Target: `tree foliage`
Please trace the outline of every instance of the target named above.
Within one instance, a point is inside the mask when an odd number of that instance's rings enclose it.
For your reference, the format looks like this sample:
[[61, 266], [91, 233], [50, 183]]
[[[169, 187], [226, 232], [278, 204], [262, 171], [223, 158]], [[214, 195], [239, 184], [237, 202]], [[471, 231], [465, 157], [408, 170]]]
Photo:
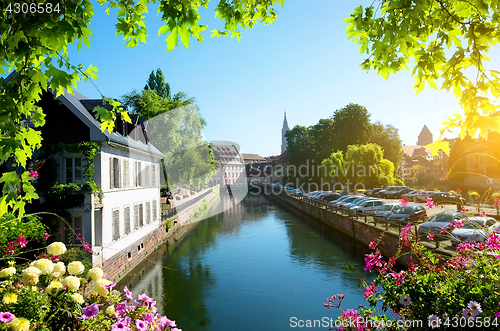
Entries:
[[366, 9], [359, 5], [346, 20], [348, 37], [360, 46], [360, 52], [368, 55], [361, 67], [367, 71], [372, 69], [387, 79], [390, 73], [396, 73], [402, 70], [411, 68], [415, 83], [414, 87], [417, 93], [423, 90], [427, 84], [431, 87], [448, 91], [452, 90], [464, 112], [463, 114], [455, 114], [442, 123], [441, 138], [427, 147], [434, 147], [433, 154], [437, 154], [439, 149], [448, 150], [448, 142], [440, 141], [446, 129], [461, 128], [459, 137], [464, 138], [468, 133], [475, 136], [478, 131], [485, 139], [489, 130], [500, 132], [500, 117], [495, 115], [499, 107], [491, 101], [500, 98], [500, 72], [487, 68], [487, 54], [491, 47], [497, 45], [500, 35], [500, 3], [496, 0], [423, 0], [399, 1], [377, 0]]
[[334, 133], [333, 142], [334, 146], [333, 150], [341, 150], [347, 152], [348, 145], [361, 144], [368, 144], [373, 134], [373, 129], [370, 123], [370, 114], [365, 107], [351, 103], [346, 106], [338, 110], [336, 110], [332, 117], [333, 121], [333, 135]]
[[155, 90], [157, 94], [161, 97], [166, 99], [171, 100], [171, 96], [170, 85], [166, 82], [163, 74], [160, 68], [157, 68], [156, 73], [153, 71], [151, 72], [147, 82], [144, 88], [144, 90]]
[[372, 124], [373, 130], [373, 134], [371, 140], [372, 143], [379, 145], [382, 149], [384, 154], [384, 158], [392, 162], [396, 170], [398, 168], [401, 161], [403, 155], [402, 146], [402, 142], [400, 138], [398, 129], [390, 124], [385, 125], [379, 121]]
[[345, 154], [339, 150], [331, 154], [330, 157], [324, 159], [321, 163], [327, 167], [327, 173], [325, 177], [325, 181], [329, 182], [332, 177], [335, 181], [342, 182], [348, 181], [352, 183], [363, 183], [372, 186], [378, 185], [385, 186], [398, 184], [399, 180], [393, 177], [394, 171], [394, 166], [391, 161], [383, 158], [383, 150], [379, 145], [372, 143], [359, 145], [349, 145]]
[[285, 135], [287, 139], [288, 148], [289, 154], [289, 163], [297, 167], [303, 165], [307, 160], [311, 160], [314, 156], [314, 146], [312, 137], [310, 132], [310, 128], [303, 126], [296, 125], [293, 129], [289, 130]]
[[[76, 1], [68, 0], [61, 0], [56, 3], [47, 2], [43, 5], [44, 13], [34, 12], [22, 14], [7, 10], [7, 3], [3, 6], [0, 15], [0, 74], [5, 75], [7, 70], [17, 72], [8, 79], [0, 78], [0, 165], [12, 158], [17, 172], [24, 174], [19, 177], [15, 171], [0, 179], [0, 183], [4, 183], [2, 195], [0, 199], [0, 216], [9, 211], [13, 211], [22, 214], [26, 203], [37, 197], [28, 178], [27, 163], [35, 150], [41, 146], [41, 137], [39, 128], [44, 125], [44, 112], [36, 104], [40, 99], [41, 93], [49, 88], [58, 96], [67, 91], [71, 93], [80, 80], [97, 79], [96, 68], [91, 65], [84, 69], [82, 64], [71, 63], [67, 45], [76, 43], [79, 50], [84, 43], [89, 48], [92, 34], [90, 27], [91, 20], [94, 15], [94, 5], [88, 0]], [[200, 9], [208, 7], [209, 0], [183, 0], [181, 1], [160, 1], [158, 11], [164, 24], [159, 28], [159, 33], [166, 35], [167, 50], [170, 51], [178, 45], [178, 39], [187, 49], [192, 36], [199, 41], [203, 40], [202, 31], [208, 27], [198, 24], [201, 18]], [[237, 0], [229, 2], [220, 0], [215, 9], [216, 17], [225, 22], [223, 30], [212, 30], [212, 35], [223, 36], [230, 35], [239, 39], [240, 30], [253, 27], [256, 23], [271, 24], [278, 15], [274, 6], [278, 3], [283, 5], [284, 0]], [[116, 33], [124, 38], [129, 48], [145, 42], [148, 35], [144, 20], [144, 16], [150, 3], [157, 2], [153, 0], [124, 1], [118, 0], [98, 0], [100, 5], [107, 5], [106, 11], [109, 15], [111, 9], [117, 10]], [[102, 129], [112, 130], [118, 113], [123, 120], [130, 121], [128, 114], [118, 103], [112, 103], [113, 110], [98, 108], [98, 117], [103, 122]], [[27, 6], [39, 11], [34, 3]]]

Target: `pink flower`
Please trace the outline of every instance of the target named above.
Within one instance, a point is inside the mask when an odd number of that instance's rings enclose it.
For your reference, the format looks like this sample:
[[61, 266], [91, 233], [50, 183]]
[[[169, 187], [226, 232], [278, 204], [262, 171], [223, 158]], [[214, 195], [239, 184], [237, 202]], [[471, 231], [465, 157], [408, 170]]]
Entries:
[[24, 248], [28, 242], [28, 240], [26, 238], [18, 237], [19, 238], [14, 241], [14, 244], [18, 244], [22, 247], [20, 248]]
[[459, 219], [461, 220], [457, 220], [455, 224], [456, 229], [457, 228], [460, 228], [464, 226], [463, 221], [464, 220]]
[[375, 241], [371, 241], [373, 242], [370, 242], [369, 247], [370, 249], [374, 249], [377, 245]]
[[434, 240], [434, 235], [430, 234], [426, 237], [430, 240]]
[[403, 195], [402, 199], [401, 199], [399, 204], [404, 207], [407, 207], [408, 202], [408, 198], [404, 196]]
[[496, 312], [495, 315], [495, 317], [500, 317], [500, 312]]
[[44, 239], [47, 240], [50, 236], [48, 233], [44, 233]]
[[37, 178], [38, 176], [38, 174], [36, 170], [35, 171], [31, 171], [28, 176], [33, 178]]
[[15, 317], [12, 313], [8, 312], [1, 312], [0, 315], [0, 322], [5, 323], [10, 323]]
[[429, 196], [426, 200], [426, 202], [425, 206], [431, 209], [433, 208], [434, 204], [434, 202], [432, 198], [430, 197]]

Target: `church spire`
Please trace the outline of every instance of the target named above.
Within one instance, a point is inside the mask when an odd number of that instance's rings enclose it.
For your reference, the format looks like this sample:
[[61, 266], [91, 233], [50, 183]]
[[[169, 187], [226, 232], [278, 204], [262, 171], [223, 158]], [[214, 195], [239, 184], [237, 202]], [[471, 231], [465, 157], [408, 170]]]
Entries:
[[284, 111], [284, 118], [282, 130], [282, 136], [281, 153], [282, 153], [286, 150], [288, 146], [287, 144], [287, 140], [285, 136], [286, 133], [289, 129], [286, 116], [286, 111]]

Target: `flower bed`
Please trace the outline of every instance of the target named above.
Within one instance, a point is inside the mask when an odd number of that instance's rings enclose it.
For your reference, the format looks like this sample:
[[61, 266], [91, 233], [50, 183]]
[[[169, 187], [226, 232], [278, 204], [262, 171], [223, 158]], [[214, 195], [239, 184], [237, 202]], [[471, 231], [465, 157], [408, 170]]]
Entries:
[[[9, 261], [8, 266], [0, 271], [0, 330], [12, 330], [17, 331], [38, 330], [42, 331], [57, 330], [90, 330], [169, 331], [182, 331], [176, 328], [175, 322], [157, 314], [156, 301], [144, 294], [138, 295], [137, 300], [133, 298], [132, 293], [125, 287], [122, 292], [113, 289], [117, 284], [102, 278], [103, 272], [97, 267], [87, 270], [80, 261], [75, 261], [65, 264], [59, 260], [67, 251], [66, 246], [60, 242], [55, 242], [47, 247], [47, 253], [51, 258], [38, 258], [27, 265], [17, 266], [14, 261]], [[89, 295], [85, 294], [85, 286], [92, 286], [93, 290]]]

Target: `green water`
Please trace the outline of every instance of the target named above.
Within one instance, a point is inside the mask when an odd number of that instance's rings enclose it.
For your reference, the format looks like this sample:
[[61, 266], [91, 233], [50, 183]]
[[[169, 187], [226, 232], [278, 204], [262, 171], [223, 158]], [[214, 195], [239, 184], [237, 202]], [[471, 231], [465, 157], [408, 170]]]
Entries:
[[363, 289], [359, 288], [358, 279], [374, 277], [363, 272], [365, 248], [358, 246], [353, 240], [305, 218], [298, 217], [273, 204], [264, 197], [249, 195], [238, 205], [218, 215], [197, 223], [191, 232], [173, 246], [165, 247], [146, 263], [134, 270], [120, 285], [128, 285], [134, 295], [145, 293], [154, 298], [161, 313], [176, 321], [179, 328], [185, 331], [287, 330], [300, 329], [298, 320], [316, 322], [316, 328], [305, 328], [328, 330], [331, 326], [330, 318], [335, 319], [341, 312], [337, 309], [325, 309], [322, 304], [328, 296], [340, 293], [346, 295], [342, 308], [357, 308], [357, 304], [363, 304]]

